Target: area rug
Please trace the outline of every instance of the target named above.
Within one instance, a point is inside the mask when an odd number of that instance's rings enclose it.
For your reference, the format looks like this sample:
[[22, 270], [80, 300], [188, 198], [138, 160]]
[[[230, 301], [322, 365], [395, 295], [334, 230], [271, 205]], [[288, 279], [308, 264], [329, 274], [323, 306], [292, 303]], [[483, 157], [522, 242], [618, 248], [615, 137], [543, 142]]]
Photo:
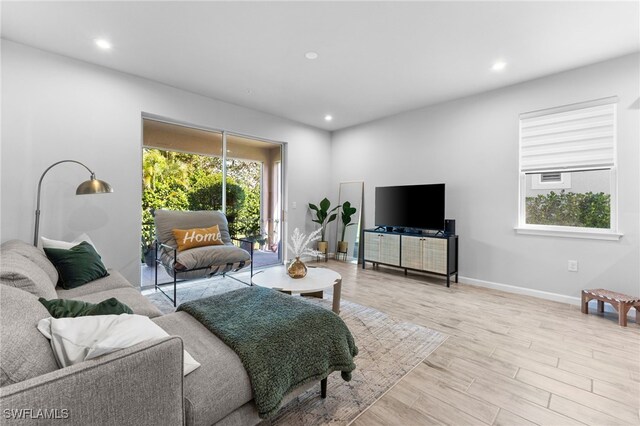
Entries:
[[[342, 381], [339, 371], [329, 375], [327, 399], [319, 398], [319, 384], [286, 405], [275, 418], [262, 423], [265, 425], [319, 425], [323, 424], [348, 425], [375, 402], [446, 340], [447, 336], [439, 332], [414, 324], [398, 320], [372, 308], [342, 300], [340, 315], [351, 331], [359, 349], [359, 354], [355, 359], [357, 367], [350, 382]], [[186, 283], [178, 286], [178, 303], [184, 302], [243, 287], [243, 285], [233, 280], [219, 277], [197, 283]], [[161, 293], [148, 290], [143, 292], [162, 312], [167, 313], [175, 310], [170, 302]], [[325, 295], [325, 299], [304, 299], [331, 309], [331, 293]]]

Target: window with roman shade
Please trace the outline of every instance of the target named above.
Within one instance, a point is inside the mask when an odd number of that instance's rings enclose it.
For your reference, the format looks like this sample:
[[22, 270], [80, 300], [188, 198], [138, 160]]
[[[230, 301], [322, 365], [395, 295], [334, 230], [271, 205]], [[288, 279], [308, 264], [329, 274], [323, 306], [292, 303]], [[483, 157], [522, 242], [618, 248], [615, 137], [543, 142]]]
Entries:
[[578, 232], [602, 234], [616, 232], [616, 187], [615, 170], [617, 161], [616, 142], [617, 97], [611, 97], [591, 101], [520, 114], [519, 124], [520, 216], [518, 229], [550, 230], [568, 232], [573, 236]]

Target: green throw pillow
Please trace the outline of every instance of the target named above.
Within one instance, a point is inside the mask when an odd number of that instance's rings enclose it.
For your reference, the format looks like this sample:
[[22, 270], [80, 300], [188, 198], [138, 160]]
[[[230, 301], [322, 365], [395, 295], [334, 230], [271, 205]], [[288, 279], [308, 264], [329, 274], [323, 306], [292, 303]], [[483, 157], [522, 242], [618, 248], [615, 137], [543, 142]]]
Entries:
[[92, 281], [109, 275], [102, 261], [100, 256], [95, 250], [93, 246], [85, 241], [84, 241], [70, 249], [44, 248], [46, 255], [56, 268], [59, 274], [59, 284], [65, 289], [71, 289], [82, 285]]
[[75, 317], [97, 315], [106, 315], [133, 314], [132, 310], [125, 304], [120, 302], [115, 298], [111, 298], [103, 301], [97, 304], [76, 300], [64, 299], [57, 299], [47, 300], [43, 298], [39, 298], [40, 303], [44, 305], [52, 316], [55, 318]]

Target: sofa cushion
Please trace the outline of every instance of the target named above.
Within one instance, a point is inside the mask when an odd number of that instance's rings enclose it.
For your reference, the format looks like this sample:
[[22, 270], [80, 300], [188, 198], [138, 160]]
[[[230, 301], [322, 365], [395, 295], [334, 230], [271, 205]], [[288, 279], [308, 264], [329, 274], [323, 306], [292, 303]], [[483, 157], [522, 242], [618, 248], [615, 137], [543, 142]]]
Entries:
[[[67, 318], [46, 318], [39, 321], [38, 330], [51, 341], [52, 348], [59, 365], [66, 367], [136, 345], [149, 340], [160, 339], [168, 336], [166, 332], [146, 316], [127, 314], [120, 315], [104, 315]], [[183, 375], [187, 375], [199, 367], [199, 363], [185, 350], [183, 354]]]
[[200, 368], [184, 378], [185, 412], [186, 424], [193, 425], [212, 425], [239, 407], [252, 400], [251, 384], [242, 363], [236, 353], [196, 320], [185, 312], [175, 312], [152, 320], [171, 335], [179, 335], [183, 340], [185, 349], [201, 364]]
[[98, 303], [112, 297], [125, 304], [132, 310], [134, 314], [143, 315], [152, 318], [162, 315], [161, 311], [156, 307], [136, 289], [132, 287], [126, 288], [118, 288], [100, 292], [74, 297], [75, 300], [80, 300], [92, 303]]
[[43, 298], [39, 298], [39, 302], [47, 309], [53, 318], [63, 318], [87, 316], [109, 315], [132, 314], [133, 312], [127, 305], [119, 301], [115, 298], [110, 298], [96, 304], [79, 300], [63, 299], [57, 299], [47, 300]]
[[55, 285], [50, 279], [44, 270], [27, 258], [13, 251], [3, 251], [0, 255], [0, 283], [18, 288], [39, 297], [43, 297], [47, 299], [56, 298]]
[[4, 285], [0, 285], [0, 342], [0, 387], [16, 383], [57, 370], [58, 366], [48, 340], [37, 330], [37, 325], [40, 320], [50, 316], [46, 308], [38, 301], [37, 297], [19, 289]]
[[49, 239], [45, 237], [40, 237], [41, 245], [43, 249], [50, 248], [66, 249], [70, 249], [75, 246], [84, 241], [88, 243], [98, 252], [98, 249], [90, 238], [85, 232], [70, 242], [62, 240], [57, 240]]
[[94, 293], [121, 288], [134, 288], [118, 271], [108, 269], [109, 275], [103, 278], [98, 279], [79, 287], [67, 290], [60, 287], [56, 287], [57, 298], [66, 299], [76, 299], [79, 297]]
[[11, 240], [4, 243], [0, 246], [0, 250], [5, 251], [13, 251], [27, 258], [41, 268], [48, 276], [51, 282], [55, 284], [58, 280], [58, 273], [54, 265], [51, 263], [42, 250], [32, 245], [20, 240]]
[[84, 241], [69, 249], [43, 248], [48, 257], [56, 267], [60, 276], [59, 283], [63, 288], [68, 289], [75, 288], [100, 278], [108, 276], [108, 272], [102, 261], [100, 256], [93, 247], [88, 242]]

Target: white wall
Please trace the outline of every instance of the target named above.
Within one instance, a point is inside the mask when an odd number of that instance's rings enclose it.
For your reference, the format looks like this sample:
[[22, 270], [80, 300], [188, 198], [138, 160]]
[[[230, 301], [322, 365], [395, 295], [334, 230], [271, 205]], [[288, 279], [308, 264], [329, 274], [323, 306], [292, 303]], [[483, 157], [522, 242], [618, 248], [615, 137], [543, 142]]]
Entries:
[[325, 195], [329, 187], [330, 135], [326, 132], [257, 111], [218, 101], [144, 79], [2, 40], [2, 108], [1, 197], [2, 209], [0, 239], [4, 241], [15, 238], [32, 241], [37, 180], [46, 167], [60, 159], [74, 159], [85, 163], [100, 177], [113, 185], [115, 193], [107, 195], [75, 196], [75, 187], [88, 177], [88, 173], [76, 165], [61, 165], [50, 171], [43, 185], [41, 235], [58, 239], [70, 239], [83, 232], [89, 233], [103, 255], [106, 265], [120, 271], [133, 283], [139, 283], [139, 252], [141, 209], [141, 114], [145, 112], [187, 122], [288, 143], [288, 201], [297, 201], [298, 209], [288, 211], [288, 229], [311, 227], [304, 205]]
[[[443, 182], [447, 184], [446, 217], [457, 219], [457, 232], [460, 236], [460, 274], [468, 278], [536, 290], [574, 297], [584, 288], [604, 287], [636, 295], [640, 294], [639, 205], [639, 148], [640, 120], [639, 55], [635, 54], [474, 96], [405, 113], [336, 132], [332, 136], [332, 174], [335, 189], [340, 181], [365, 180], [365, 226], [374, 224], [374, 188], [378, 186]], [[619, 242], [519, 235], [514, 232], [518, 215], [518, 119], [520, 113], [600, 98], [615, 95], [619, 96], [618, 127], [619, 230], [625, 235]], [[567, 272], [568, 259], [579, 260], [579, 273]]]

